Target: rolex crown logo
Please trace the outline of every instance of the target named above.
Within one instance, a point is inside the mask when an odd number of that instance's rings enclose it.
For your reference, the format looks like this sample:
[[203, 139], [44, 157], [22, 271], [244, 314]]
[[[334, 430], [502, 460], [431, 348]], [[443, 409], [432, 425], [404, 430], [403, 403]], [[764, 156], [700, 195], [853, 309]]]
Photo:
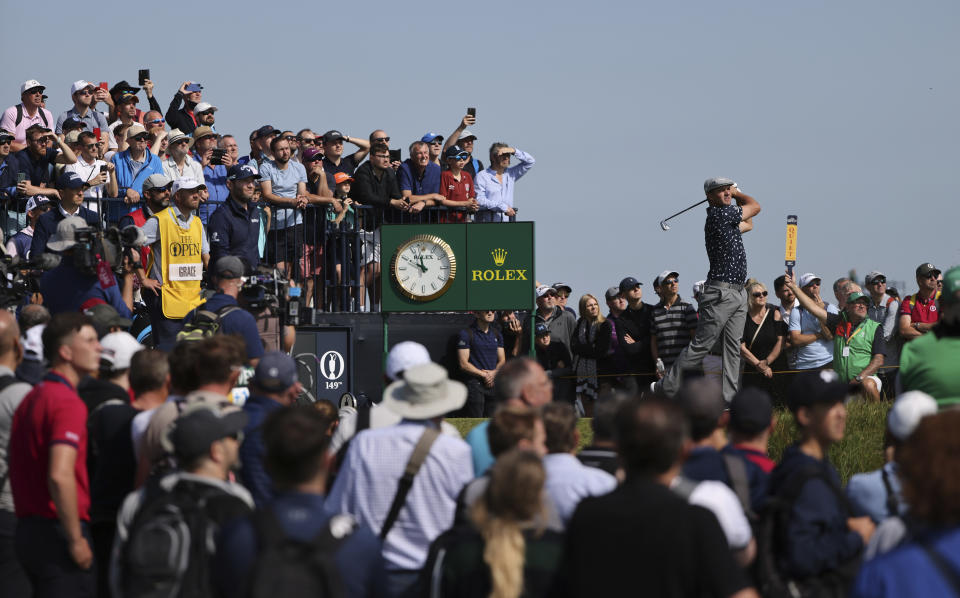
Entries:
[[501, 248], [497, 248], [491, 252], [495, 265], [499, 267], [504, 265], [508, 252]]

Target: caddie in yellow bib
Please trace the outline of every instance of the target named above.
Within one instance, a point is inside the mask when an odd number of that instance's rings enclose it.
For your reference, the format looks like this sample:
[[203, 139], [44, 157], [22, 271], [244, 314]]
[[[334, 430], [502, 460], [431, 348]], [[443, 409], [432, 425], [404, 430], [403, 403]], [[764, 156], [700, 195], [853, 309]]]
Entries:
[[152, 249], [148, 271], [150, 280], [145, 282], [141, 293], [150, 313], [155, 345], [164, 350], [169, 350], [175, 342], [175, 337], [186, 314], [202, 303], [201, 283], [209, 258], [209, 245], [201, 222], [196, 212], [205, 184], [191, 179], [179, 179], [173, 182], [172, 205], [152, 215], [142, 228], [147, 240]]

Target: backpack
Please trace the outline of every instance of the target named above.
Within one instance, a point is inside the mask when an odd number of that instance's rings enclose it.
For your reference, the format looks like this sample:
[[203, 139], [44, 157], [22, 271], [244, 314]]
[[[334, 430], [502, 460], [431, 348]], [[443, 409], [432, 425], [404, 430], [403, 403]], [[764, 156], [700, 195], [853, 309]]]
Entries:
[[[16, 105], [16, 111], [17, 115], [15, 121], [15, 127], [21, 123], [23, 119], [23, 103]], [[43, 108], [38, 108], [38, 112], [42, 121], [43, 121], [45, 127], [49, 128], [49, 124], [45, 115]]]
[[751, 572], [757, 591], [766, 598], [801, 598], [807, 596], [845, 596], [852, 577], [848, 579], [844, 571], [828, 571], [818, 576], [800, 581], [792, 579], [781, 572], [778, 557], [783, 554], [793, 507], [805, 484], [815, 478], [821, 478], [844, 505], [848, 504], [842, 493], [820, 468], [812, 466], [803, 468], [788, 479], [778, 493], [769, 495], [759, 518], [755, 533], [757, 553]]
[[287, 537], [273, 511], [269, 508], [255, 512], [253, 522], [259, 539], [260, 553], [254, 565], [250, 594], [251, 598], [341, 597], [346, 595], [334, 558], [336, 551], [356, 528], [356, 522], [350, 515], [342, 514], [333, 516], [316, 537], [309, 541], [300, 541]]
[[752, 507], [749, 483], [745, 461], [743, 457], [722, 452], [723, 464], [729, 480], [729, 485], [736, 495], [751, 526], [755, 524], [757, 520], [757, 516]]
[[121, 596], [143, 598], [184, 598], [210, 595], [209, 564], [215, 549], [215, 538], [218, 528], [206, 512], [207, 501], [212, 494], [223, 493], [218, 489], [185, 488], [180, 482], [168, 491], [161, 487], [157, 479], [146, 486], [144, 500], [132, 524], [127, 540], [120, 553], [119, 589]]
[[236, 305], [227, 305], [214, 312], [202, 308], [207, 304], [205, 304], [197, 308], [191, 321], [185, 324], [182, 329], [178, 333], [176, 338], [178, 342], [183, 341], [190, 342], [202, 340], [205, 338], [211, 337], [219, 333], [222, 323], [222, 319], [227, 315], [231, 313], [243, 309]]

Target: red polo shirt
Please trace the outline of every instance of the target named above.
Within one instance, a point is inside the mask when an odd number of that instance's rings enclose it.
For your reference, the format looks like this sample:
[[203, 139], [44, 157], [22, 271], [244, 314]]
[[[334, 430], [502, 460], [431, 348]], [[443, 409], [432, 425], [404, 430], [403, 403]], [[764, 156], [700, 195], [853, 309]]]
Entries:
[[17, 518], [38, 516], [50, 519], [57, 519], [57, 512], [48, 487], [50, 452], [53, 445], [62, 443], [76, 448], [75, 474], [77, 489], [78, 511], [81, 520], [89, 520], [90, 494], [86, 465], [87, 439], [87, 408], [70, 383], [58, 374], [50, 371], [33, 390], [26, 395], [14, 413], [9, 444], [9, 475]]
[[[463, 169], [460, 174], [460, 180], [457, 182], [450, 170], [442, 171], [441, 177], [440, 192], [447, 200], [461, 202], [466, 202], [472, 197], [476, 197], [476, 193], [471, 175]], [[447, 212], [441, 220], [445, 222], [461, 222], [465, 221], [466, 212], [461, 211]]]
[[939, 311], [936, 304], [936, 292], [925, 301], [917, 294], [906, 297], [901, 304], [900, 315], [909, 315], [912, 323], [916, 322], [921, 323], [934, 323], [938, 322], [939, 316]]

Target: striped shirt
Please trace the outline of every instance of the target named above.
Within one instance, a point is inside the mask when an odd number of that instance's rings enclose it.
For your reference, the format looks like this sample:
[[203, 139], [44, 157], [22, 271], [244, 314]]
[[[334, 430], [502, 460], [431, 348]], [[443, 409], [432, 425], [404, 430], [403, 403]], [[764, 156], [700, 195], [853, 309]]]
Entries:
[[652, 313], [653, 323], [651, 332], [656, 338], [658, 356], [663, 362], [668, 370], [684, 348], [689, 344], [691, 337], [690, 331], [696, 331], [698, 318], [696, 309], [690, 304], [677, 297], [673, 304], [668, 307], [662, 301], [655, 306]]

